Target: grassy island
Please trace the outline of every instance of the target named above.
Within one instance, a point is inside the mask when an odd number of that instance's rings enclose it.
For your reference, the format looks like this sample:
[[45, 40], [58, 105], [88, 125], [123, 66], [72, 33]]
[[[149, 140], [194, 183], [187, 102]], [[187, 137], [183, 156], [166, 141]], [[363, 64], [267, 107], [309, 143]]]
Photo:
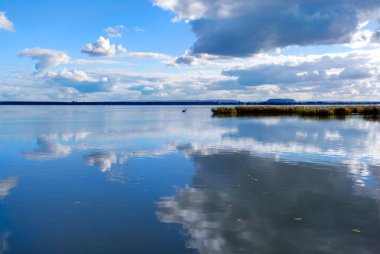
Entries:
[[331, 117], [335, 116], [340, 117], [356, 114], [366, 116], [376, 116], [380, 115], [380, 106], [375, 106], [370, 106], [244, 106], [224, 107], [212, 108], [213, 115], [216, 116], [226, 117], [253, 116], [285, 116], [326, 117]]

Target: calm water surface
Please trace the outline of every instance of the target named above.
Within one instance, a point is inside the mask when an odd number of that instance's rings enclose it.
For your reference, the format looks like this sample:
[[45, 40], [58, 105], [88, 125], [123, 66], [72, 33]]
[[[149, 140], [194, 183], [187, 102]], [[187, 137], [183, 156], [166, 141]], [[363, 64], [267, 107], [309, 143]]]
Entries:
[[247, 118], [212, 118], [208, 107], [189, 107], [187, 113], [181, 113], [181, 107], [96, 107], [47, 107], [1, 106], [0, 112], [0, 253], [16, 254], [97, 253], [123, 254], [156, 253], [172, 254], [192, 253], [211, 254], [258, 253], [318, 253], [371, 254], [380, 253], [380, 122], [363, 120], [359, 117], [351, 117], [344, 120], [321, 121], [294, 117]]

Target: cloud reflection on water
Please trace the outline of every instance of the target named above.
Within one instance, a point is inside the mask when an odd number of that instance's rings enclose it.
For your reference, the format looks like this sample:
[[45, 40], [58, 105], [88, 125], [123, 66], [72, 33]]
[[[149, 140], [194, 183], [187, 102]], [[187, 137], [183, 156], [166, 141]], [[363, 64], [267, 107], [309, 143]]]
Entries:
[[42, 135], [38, 137], [37, 138], [36, 142], [37, 146], [33, 151], [25, 152], [21, 153], [26, 159], [35, 160], [40, 160], [40, 161], [53, 159], [57, 158], [61, 158], [65, 157], [70, 154], [72, 150], [70, 146], [59, 144], [57, 141], [57, 136], [55, 135]]
[[[270, 158], [261, 158], [246, 152], [226, 153], [222, 151], [211, 154], [200, 154], [189, 147], [188, 154], [198, 169], [189, 186], [178, 189], [174, 196], [164, 197], [157, 203], [158, 209], [157, 215], [160, 222], [181, 224], [189, 234], [188, 247], [198, 250], [200, 254], [245, 253], [356, 253], [376, 254], [380, 248], [378, 237], [380, 233], [380, 207], [375, 198], [380, 194], [378, 186], [370, 196], [367, 192], [358, 192], [352, 179], [346, 175], [344, 166], [331, 166], [309, 163], [290, 164]], [[352, 228], [361, 228], [362, 234], [356, 234], [352, 232]], [[295, 218], [302, 218], [297, 222]]]
[[4, 179], [0, 179], [0, 199], [4, 199], [5, 197], [9, 195], [10, 191], [17, 186], [18, 181], [18, 177], [11, 177]]
[[[63, 158], [74, 152], [89, 151], [83, 157], [88, 165], [95, 165], [103, 171], [110, 170], [119, 156], [121, 161], [128, 157], [159, 157], [178, 152], [177, 147], [188, 145], [199, 153], [206, 155], [222, 150], [229, 151], [247, 151], [252, 154], [272, 157], [286, 161], [303, 162], [334, 163], [343, 163], [350, 166], [354, 174], [362, 172], [367, 164], [380, 165], [380, 123], [365, 121], [359, 118], [349, 118], [343, 121], [321, 121], [293, 118], [278, 118], [269, 117], [265, 118], [253, 118], [225, 120], [211, 119], [204, 121], [185, 122], [181, 121], [168, 121], [164, 124], [160, 121], [144, 122], [141, 128], [133, 124], [114, 126], [111, 121], [103, 126], [83, 128], [79, 131], [64, 131], [56, 133], [52, 132], [38, 135], [36, 149], [21, 153], [25, 158], [33, 160], [46, 160]], [[186, 149], [178, 149], [182, 152], [186, 153]], [[141, 146], [148, 141], [149, 145]]]
[[[11, 190], [15, 188], [17, 186], [18, 182], [18, 177], [9, 177], [4, 179], [0, 179], [0, 201], [2, 200], [10, 194]], [[4, 228], [5, 224], [4, 222], [0, 222], [1, 229], [0, 234], [0, 254], [7, 253], [7, 252], [9, 248], [8, 238], [10, 237], [12, 233], [10, 231], [6, 231]]]
[[84, 158], [87, 164], [91, 166], [95, 166], [99, 168], [102, 172], [105, 172], [111, 170], [112, 166], [112, 165], [117, 163], [117, 157], [115, 153], [113, 152], [97, 152], [84, 156]]
[[[140, 175], [141, 170], [149, 169], [144, 176], [157, 176], [157, 184], [169, 184], [173, 181], [161, 181], [161, 172], [171, 172], [166, 166], [179, 168], [191, 161], [196, 169], [195, 174], [187, 187], [177, 187], [177, 193], [159, 200], [157, 216], [161, 222], [181, 224], [189, 234], [188, 247], [196, 249], [201, 253], [250, 253], [254, 250], [259, 253], [304, 253], [358, 253], [371, 254], [380, 249], [377, 239], [379, 234], [379, 205], [380, 123], [353, 117], [342, 120], [321, 121], [291, 117], [231, 118], [212, 118], [208, 108], [192, 108], [184, 115], [179, 108], [169, 107], [164, 109], [144, 107], [134, 109], [123, 107], [71, 107], [63, 108], [59, 118], [55, 119], [56, 114], [47, 114], [40, 118], [45, 121], [33, 121], [34, 125], [16, 133], [22, 135], [22, 141], [36, 139], [37, 145], [20, 154], [27, 160], [37, 160], [36, 167], [63, 166], [61, 173], [65, 175], [65, 165], [75, 165], [84, 169], [81, 175], [86, 173], [86, 164], [106, 173], [97, 184], [105, 184], [104, 179], [111, 182], [124, 183], [129, 179]], [[12, 130], [7, 130], [9, 125], [3, 125], [2, 135], [13, 134]], [[352, 228], [360, 228], [361, 234], [352, 233]], [[299, 217], [304, 218], [300, 223], [293, 220]], [[60, 163], [49, 164], [49, 160], [56, 160]], [[21, 143], [23, 147], [30, 147], [30, 143]]]
[[0, 233], [0, 254], [5, 254], [9, 248], [8, 238], [11, 236], [11, 232], [7, 231], [5, 231]]

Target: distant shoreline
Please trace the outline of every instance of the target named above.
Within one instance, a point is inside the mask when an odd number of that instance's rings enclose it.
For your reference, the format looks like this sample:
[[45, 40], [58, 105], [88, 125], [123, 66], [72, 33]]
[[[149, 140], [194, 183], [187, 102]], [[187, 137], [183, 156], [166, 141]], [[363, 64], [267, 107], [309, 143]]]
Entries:
[[350, 115], [376, 116], [376, 117], [380, 115], [380, 106], [368, 105], [344, 105], [346, 106], [338, 105], [308, 106], [304, 107], [300, 106], [272, 106], [265, 105], [261, 106], [245, 106], [223, 107], [212, 108], [211, 110], [214, 116], [225, 117], [255, 116], [303, 116], [308, 117], [312, 116], [327, 117], [335, 116], [336, 117], [342, 117]]
[[103, 105], [107, 106], [128, 105], [153, 105], [157, 106], [172, 105], [184, 106], [199, 105], [209, 106], [224, 105], [236, 106], [251, 105], [312, 105], [380, 105], [380, 102], [372, 101], [346, 102], [348, 101], [315, 101], [293, 102], [274, 102], [270, 101], [258, 102], [252, 102], [230, 101], [218, 101], [215, 100], [211, 101], [137, 101], [101, 102], [81, 102], [77, 101], [69, 102], [47, 101], [0, 101], [0, 105], [44, 105], [48, 106], [52, 105], [71, 106], [81, 106], [85, 105], [92, 106]]

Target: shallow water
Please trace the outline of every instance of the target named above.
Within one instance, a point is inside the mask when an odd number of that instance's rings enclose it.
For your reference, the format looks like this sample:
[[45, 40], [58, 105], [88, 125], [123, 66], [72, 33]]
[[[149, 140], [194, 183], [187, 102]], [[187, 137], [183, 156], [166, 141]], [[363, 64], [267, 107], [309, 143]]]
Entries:
[[341, 120], [322, 121], [292, 117], [234, 118], [212, 118], [209, 107], [188, 107], [187, 113], [182, 113], [182, 107], [84, 106], [45, 107], [3, 106], [0, 111], [0, 253], [50, 253], [177, 253], [226, 253], [356, 253], [380, 253], [380, 122], [364, 120], [356, 116]]

